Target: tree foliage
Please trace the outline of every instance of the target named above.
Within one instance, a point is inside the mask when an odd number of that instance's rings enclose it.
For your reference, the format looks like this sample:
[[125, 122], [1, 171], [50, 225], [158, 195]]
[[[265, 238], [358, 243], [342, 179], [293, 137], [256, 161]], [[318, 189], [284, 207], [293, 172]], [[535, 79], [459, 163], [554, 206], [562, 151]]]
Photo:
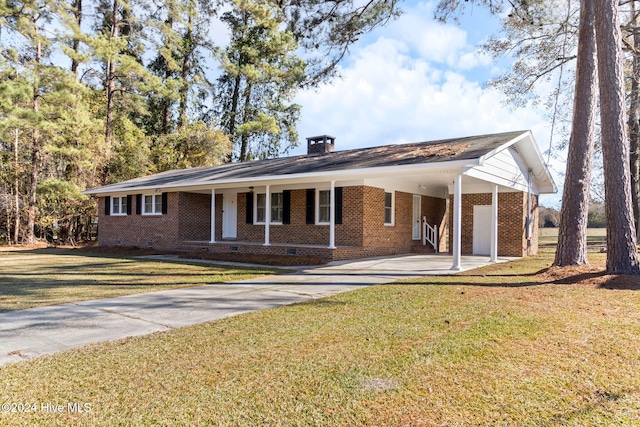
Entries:
[[[278, 156], [297, 144], [296, 125], [301, 108], [292, 101], [297, 91], [326, 81], [335, 75], [336, 65], [357, 38], [398, 14], [396, 0], [306, 0], [302, 1], [238, 0], [10, 0], [0, 3], [0, 223], [1, 234], [8, 240], [33, 242], [36, 237], [53, 236], [79, 238], [86, 235], [96, 215], [95, 202], [81, 194], [84, 189], [165, 170]], [[222, 39], [211, 23], [217, 23], [227, 27], [229, 42], [220, 44]]]

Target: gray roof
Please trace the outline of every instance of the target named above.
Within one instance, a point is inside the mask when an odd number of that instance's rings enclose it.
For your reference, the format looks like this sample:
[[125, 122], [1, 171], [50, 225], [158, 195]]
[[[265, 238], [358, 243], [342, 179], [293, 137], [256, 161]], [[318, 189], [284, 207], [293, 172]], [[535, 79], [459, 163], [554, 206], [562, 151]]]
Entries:
[[477, 159], [528, 131], [511, 132], [423, 142], [382, 146], [287, 157], [185, 169], [177, 169], [85, 191], [88, 195], [98, 192], [117, 192], [152, 187], [167, 187], [187, 185], [191, 183], [206, 181], [213, 184], [217, 180], [228, 180], [311, 173], [420, 164]]

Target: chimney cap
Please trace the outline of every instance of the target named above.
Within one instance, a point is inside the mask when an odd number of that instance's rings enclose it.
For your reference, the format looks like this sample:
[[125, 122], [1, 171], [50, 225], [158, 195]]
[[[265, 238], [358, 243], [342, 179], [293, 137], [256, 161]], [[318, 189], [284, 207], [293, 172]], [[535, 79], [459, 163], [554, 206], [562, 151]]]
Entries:
[[307, 139], [307, 154], [326, 153], [330, 153], [334, 151], [335, 137], [328, 135], [323, 135], [319, 136], [305, 138]]
[[330, 140], [332, 141], [336, 139], [336, 137], [328, 135], [321, 135], [319, 136], [309, 137], [305, 138], [308, 140], [306, 141], [319, 142], [323, 142], [326, 140]]

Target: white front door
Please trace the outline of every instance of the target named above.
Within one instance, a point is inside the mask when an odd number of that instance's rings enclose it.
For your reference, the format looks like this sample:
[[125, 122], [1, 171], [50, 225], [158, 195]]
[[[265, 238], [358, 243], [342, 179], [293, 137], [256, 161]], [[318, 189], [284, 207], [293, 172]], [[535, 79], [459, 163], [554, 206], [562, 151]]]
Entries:
[[473, 255], [490, 255], [491, 249], [491, 220], [492, 216], [491, 205], [477, 205], [473, 207]]
[[413, 240], [420, 240], [421, 236], [421, 195], [413, 195], [413, 202], [412, 225], [412, 236]]
[[222, 238], [235, 239], [237, 236], [237, 193], [225, 193], [223, 196], [223, 204], [222, 227]]

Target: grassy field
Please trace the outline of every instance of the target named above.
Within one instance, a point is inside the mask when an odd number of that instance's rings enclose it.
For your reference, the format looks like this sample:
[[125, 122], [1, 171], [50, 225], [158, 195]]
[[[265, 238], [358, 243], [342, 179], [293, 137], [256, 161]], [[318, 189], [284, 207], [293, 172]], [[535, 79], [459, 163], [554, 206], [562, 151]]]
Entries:
[[75, 301], [117, 296], [228, 281], [268, 274], [278, 271], [271, 268], [260, 269], [229, 267], [219, 267], [210, 265], [166, 262], [126, 258], [65, 249], [13, 250], [4, 247], [0, 252], [0, 312]]
[[[598, 253], [589, 254], [595, 268], [570, 270], [568, 275], [549, 267], [552, 253], [548, 248], [541, 256], [493, 266], [456, 276], [434, 277], [363, 289], [329, 298], [254, 313], [154, 335], [87, 347], [0, 368], [0, 395], [4, 402], [35, 404], [33, 412], [0, 412], [0, 425], [21, 426], [84, 425], [337, 426], [640, 426], [640, 291], [597, 271], [605, 256]], [[62, 405], [64, 411], [52, 413], [47, 405]], [[81, 413], [69, 411], [69, 404], [89, 410]]]
[[[592, 244], [596, 245], [605, 243], [606, 235], [606, 228], [588, 228], [587, 231], [587, 240], [588, 244]], [[542, 244], [553, 244], [557, 243], [558, 232], [558, 228], [539, 228], [539, 242]]]

